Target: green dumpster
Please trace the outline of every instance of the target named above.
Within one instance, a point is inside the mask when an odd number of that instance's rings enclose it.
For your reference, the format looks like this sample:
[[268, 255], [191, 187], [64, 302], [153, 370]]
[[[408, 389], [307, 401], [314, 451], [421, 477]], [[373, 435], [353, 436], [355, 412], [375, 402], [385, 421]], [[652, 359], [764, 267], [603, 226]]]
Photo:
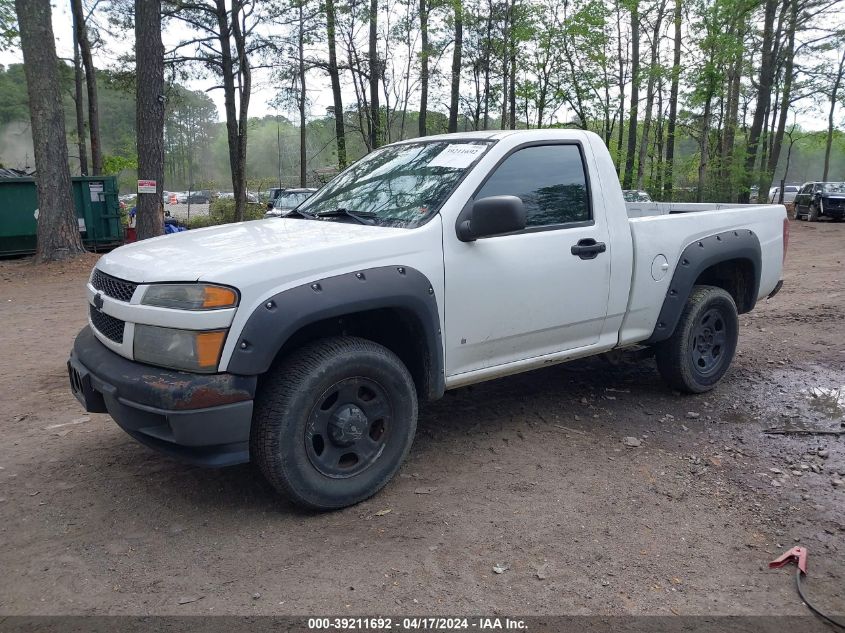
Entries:
[[[72, 192], [75, 209], [83, 242], [87, 249], [96, 251], [113, 247], [123, 243], [124, 235], [119, 206], [116, 180], [114, 176], [85, 176], [72, 178]], [[28, 177], [0, 178], [0, 256], [27, 254], [34, 253], [36, 248], [36, 211], [38, 203], [35, 179]]]

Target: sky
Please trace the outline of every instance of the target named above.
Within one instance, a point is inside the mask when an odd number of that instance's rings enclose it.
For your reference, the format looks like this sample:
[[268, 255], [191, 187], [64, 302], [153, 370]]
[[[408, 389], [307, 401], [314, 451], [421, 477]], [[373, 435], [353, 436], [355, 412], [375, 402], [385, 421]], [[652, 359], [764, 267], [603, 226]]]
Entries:
[[[267, 71], [259, 69], [254, 73], [252, 95], [249, 108], [250, 116], [259, 117], [270, 114], [283, 114], [293, 119], [296, 111], [292, 109], [275, 110], [270, 104], [278, 91]], [[104, 31], [100, 31], [106, 46], [94, 51], [94, 65], [99, 68], [112, 68], [117, 66], [120, 56], [132, 52], [134, 44], [134, 30], [120, 31], [115, 28], [117, 38]], [[73, 56], [73, 33], [71, 13], [68, 0], [52, 1], [52, 18], [57, 56], [70, 60]], [[323, 115], [332, 103], [331, 89], [327, 75], [312, 73], [308, 81], [310, 111], [312, 115]], [[219, 120], [224, 120], [223, 90], [208, 90], [220, 82], [210, 78], [180, 82], [189, 89], [206, 91], [217, 107]], [[192, 30], [174, 19], [163, 32], [163, 41], [166, 51], [172, 49], [180, 40], [190, 38]], [[18, 50], [0, 51], [0, 65], [23, 62], [22, 53]], [[354, 100], [354, 94], [345, 95], [346, 99]]]
[[[254, 72], [252, 95], [249, 108], [250, 116], [259, 117], [271, 114], [282, 114], [294, 121], [299, 115], [292, 107], [278, 109], [272, 104], [280, 88], [266, 70], [259, 69]], [[106, 46], [95, 51], [95, 66], [108, 68], [117, 66], [119, 57], [132, 51], [134, 40], [134, 32], [110, 28], [114, 33], [101, 32]], [[73, 56], [72, 20], [68, 2], [64, 0], [53, 1], [53, 26], [58, 56], [69, 59]], [[311, 72], [307, 80], [309, 117], [322, 116], [333, 103], [328, 76], [322, 72]], [[794, 120], [803, 128], [809, 130], [826, 130], [827, 120], [826, 104], [805, 100]], [[223, 90], [208, 90], [218, 83], [214, 78], [208, 77], [181, 82], [189, 89], [206, 91], [217, 107], [219, 120], [224, 120]], [[183, 23], [172, 20], [163, 33], [165, 50], [170, 50], [181, 40], [189, 38], [193, 31]], [[0, 64], [22, 63], [22, 56], [19, 50], [0, 51]], [[444, 96], [438, 93], [437, 87], [433, 85], [430, 97], [430, 107], [445, 110]], [[355, 103], [355, 97], [350, 85], [344, 88], [344, 104]], [[563, 109], [555, 117], [559, 121], [567, 120], [569, 113]], [[403, 62], [395, 59], [396, 66], [401, 66]], [[841, 112], [836, 123], [841, 124]], [[265, 34], [276, 35], [271, 32]]]

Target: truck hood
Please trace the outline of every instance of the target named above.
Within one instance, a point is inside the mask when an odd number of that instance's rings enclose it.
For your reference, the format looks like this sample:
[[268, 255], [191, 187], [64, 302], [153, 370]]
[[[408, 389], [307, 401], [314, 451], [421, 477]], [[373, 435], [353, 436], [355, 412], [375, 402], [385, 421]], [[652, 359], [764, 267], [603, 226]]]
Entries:
[[177, 281], [213, 281], [238, 286], [246, 272], [256, 266], [265, 267], [286, 264], [285, 269], [273, 269], [278, 273], [306, 276], [321, 269], [354, 264], [358, 261], [368, 261], [384, 251], [383, 255], [396, 254], [408, 246], [404, 238], [417, 231], [407, 229], [359, 225], [344, 222], [273, 218], [187, 231], [155, 238], [123, 246], [103, 256], [96, 267], [110, 275], [138, 283]]

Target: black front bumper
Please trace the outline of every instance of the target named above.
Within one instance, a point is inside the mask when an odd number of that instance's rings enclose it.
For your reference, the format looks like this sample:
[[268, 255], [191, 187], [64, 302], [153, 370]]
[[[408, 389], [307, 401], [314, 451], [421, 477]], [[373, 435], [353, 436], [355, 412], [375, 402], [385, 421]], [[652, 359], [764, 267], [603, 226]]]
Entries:
[[86, 326], [77, 337], [67, 364], [72, 392], [89, 412], [107, 413], [132, 437], [151, 447], [188, 462], [206, 466], [225, 466], [249, 461], [249, 436], [257, 377], [228, 374], [203, 375], [164, 369], [131, 361], [111, 351], [96, 339], [90, 328]]

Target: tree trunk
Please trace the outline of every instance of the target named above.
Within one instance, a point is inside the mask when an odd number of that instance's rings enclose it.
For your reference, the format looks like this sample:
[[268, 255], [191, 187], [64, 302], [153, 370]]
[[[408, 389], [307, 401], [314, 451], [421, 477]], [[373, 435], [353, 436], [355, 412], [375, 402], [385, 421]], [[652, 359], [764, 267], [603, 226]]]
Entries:
[[509, 104], [509, 129], [516, 130], [516, 92], [515, 88], [516, 74], [516, 29], [512, 28], [515, 20], [515, 12], [516, 0], [512, 0], [511, 5], [511, 20], [510, 39], [508, 47], [510, 57]]
[[484, 93], [483, 100], [484, 104], [483, 109], [483, 130], [489, 130], [489, 114], [490, 92], [490, 66], [491, 44], [492, 12], [492, 0], [488, 4], [488, 15], [486, 21], [485, 46], [484, 49], [485, 53], [484, 58]]
[[622, 49], [622, 26], [620, 2], [616, 0], [617, 30], [617, 46], [618, 70], [619, 100], [619, 130], [617, 140], [615, 162], [618, 174], [621, 180], [623, 173], [623, 147], [625, 124], [624, 110], [625, 102], [625, 64]]
[[138, 179], [156, 180], [156, 194], [143, 193], [138, 195], [136, 223], [137, 236], [139, 240], [162, 235], [164, 231], [163, 221], [164, 135], [165, 107], [164, 96], [164, 49], [161, 37], [161, 0], [135, 0], [136, 79], [136, 118], [138, 165]]
[[[215, 12], [218, 24], [218, 38], [220, 43], [228, 149], [233, 192], [235, 201], [235, 221], [242, 221], [245, 215], [247, 187], [246, 183], [246, 152], [248, 112], [251, 90], [251, 71], [246, 52], [245, 36], [241, 26], [243, 4], [238, 0], [232, 1], [231, 22], [225, 0], [216, 0]], [[233, 54], [230, 38], [230, 32], [235, 44], [235, 58]]]
[[[738, 50], [731, 60], [727, 78], [728, 84], [727, 103], [720, 155], [720, 175], [721, 201], [727, 202], [734, 200], [734, 151], [741, 86], [742, 53]], [[740, 33], [734, 32], [735, 37], [741, 37]]]
[[428, 4], [427, 0], [420, 0], [419, 8], [420, 12], [421, 48], [421, 69], [420, 80], [421, 84], [420, 93], [420, 107], [418, 123], [419, 137], [427, 136], [427, 107], [429, 83], [429, 55], [428, 16]]
[[652, 36], [652, 45], [647, 86], [646, 102], [644, 118], [639, 151], [637, 171], [637, 188], [642, 190], [652, 117], [652, 112], [655, 94], [655, 85], [659, 51], [660, 33], [666, 5], [665, 0], [659, 5]]
[[639, 66], [640, 62], [639, 55], [639, 25], [638, 0], [632, 2], [631, 11], [631, 92], [629, 112], [628, 137], [628, 143], [623, 181], [623, 189], [630, 189], [632, 185], [637, 146], [637, 126], [640, 74]]
[[656, 172], [656, 178], [652, 185], [652, 189], [660, 201], [663, 189], [664, 167], [663, 155], [664, 149], [664, 110], [663, 106], [664, 94], [664, 79], [662, 73], [658, 80], [657, 95], [657, 114], [655, 140]]
[[93, 63], [91, 48], [87, 33], [84, 14], [81, 0], [71, 0], [71, 5], [75, 27], [76, 38], [79, 44], [82, 61], [85, 69], [88, 103], [88, 117], [93, 175], [101, 175], [103, 170], [103, 162], [100, 137], [98, 95], [96, 79], [96, 70]]
[[75, 90], [74, 95], [76, 123], [76, 137], [80, 167], [80, 175], [88, 175], [87, 149], [86, 140], [84, 110], [85, 106], [84, 102], [82, 82], [83, 78], [82, 67], [78, 44], [74, 29], [74, 86]]
[[235, 43], [238, 60], [237, 65], [239, 77], [238, 136], [238, 160], [236, 174], [239, 185], [239, 194], [236, 198], [236, 216], [238, 221], [242, 221], [245, 215], [247, 187], [246, 176], [248, 123], [248, 112], [251, 93], [251, 69], [247, 53], [245, 37], [241, 27], [244, 3], [240, 1], [232, 2], [232, 35]]
[[216, 0], [216, 15], [218, 23], [218, 34], [221, 50], [221, 65], [223, 84], [228, 154], [233, 194], [236, 206], [236, 220], [238, 213], [238, 200], [240, 196], [241, 180], [237, 177], [239, 161], [238, 153], [238, 121], [237, 116], [235, 76], [229, 31], [229, 23], [225, 0]]
[[378, 81], [380, 74], [380, 63], [378, 55], [378, 0], [370, 0], [369, 27], [369, 48], [368, 52], [369, 62], [369, 69], [370, 107], [371, 111], [370, 120], [370, 143], [371, 149], [377, 149], [381, 143], [381, 132]]
[[674, 185], [673, 180], [674, 156], [679, 85], [682, 37], [682, 5], [681, 0], [675, 0], [674, 23], [674, 53], [669, 102], [669, 111], [667, 123], [666, 159], [664, 190], [666, 199], [671, 197]]
[[834, 117], [839, 91], [845, 70], [845, 52], [844, 50], [838, 66], [838, 71], [833, 84], [830, 96], [830, 105], [828, 119], [828, 126], [826, 138], [824, 165], [822, 180], [827, 182], [828, 178], [830, 163], [830, 158], [835, 121]]
[[463, 15], [462, 0], [453, 0], [454, 8], [454, 20], [455, 36], [453, 52], [451, 75], [451, 85], [450, 106], [448, 126], [448, 132], [452, 133], [457, 132], [457, 125], [459, 109], [459, 98], [460, 84], [461, 62], [463, 38]]
[[506, 1], [506, 8], [504, 17], [502, 47], [502, 105], [500, 127], [502, 130], [507, 129], [508, 93], [509, 66], [508, 43], [510, 39], [510, 26], [509, 22], [511, 13], [510, 4]]
[[347, 162], [344, 115], [339, 71], [336, 52], [336, 17], [334, 0], [326, 0], [325, 4], [326, 10], [327, 33], [329, 60], [329, 69], [333, 98], [338, 167], [341, 170], [345, 168]]
[[696, 202], [703, 202], [709, 161], [709, 141], [712, 98], [714, 87], [711, 82], [706, 97], [702, 119], [701, 137], [699, 142], [700, 146], [700, 156], [698, 174], [698, 181], [696, 193]]
[[744, 165], [743, 186], [740, 196], [740, 202], [747, 203], [750, 198], [750, 185], [758, 153], [758, 146], [763, 127], [765, 115], [769, 108], [770, 99], [775, 67], [773, 51], [774, 23], [778, 0], [766, 0], [763, 29], [763, 39], [761, 53], [761, 62], [758, 83], [757, 100], [754, 117], [749, 131]]
[[58, 74], [58, 60], [56, 55], [49, 0], [15, 0], [28, 94], [35, 162], [39, 212], [37, 223], [36, 263], [64, 259], [84, 252], [72, 198], [64, 116]]
[[298, 103], [300, 118], [300, 187], [307, 187], [307, 158], [306, 135], [306, 96], [304, 50], [304, 10], [303, 1], [300, 0], [298, 4], [299, 29], [298, 38], [298, 52], [299, 56], [298, 67], [299, 88]]

